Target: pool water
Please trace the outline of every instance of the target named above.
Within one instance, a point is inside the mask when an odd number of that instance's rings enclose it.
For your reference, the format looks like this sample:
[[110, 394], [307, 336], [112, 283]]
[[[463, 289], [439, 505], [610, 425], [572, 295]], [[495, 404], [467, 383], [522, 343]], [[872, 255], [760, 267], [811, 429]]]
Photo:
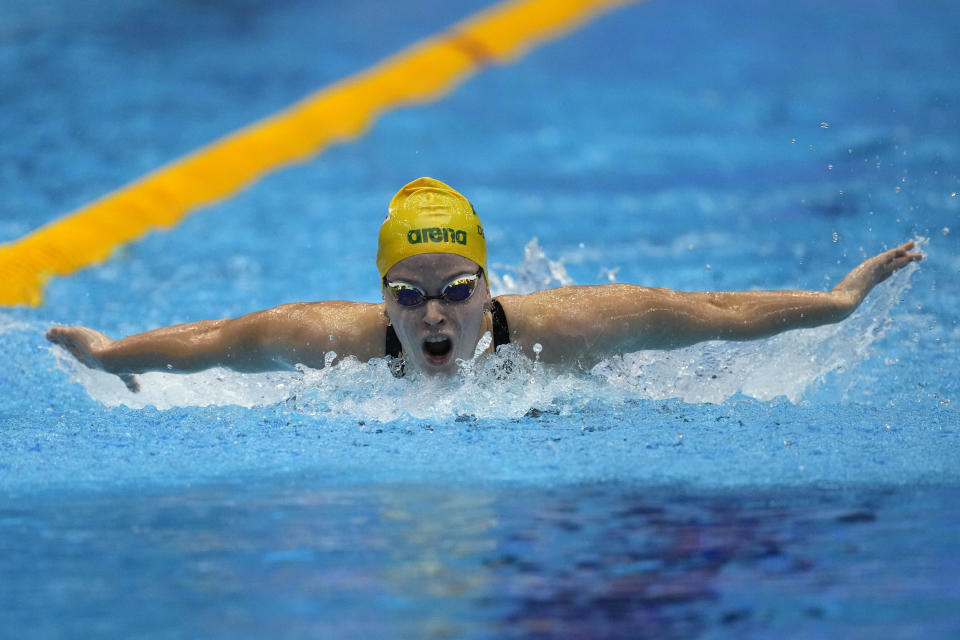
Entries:
[[[776, 7], [677, 0], [626, 5], [506, 66], [490, 67], [439, 102], [386, 113], [366, 136], [275, 174], [169, 230], [122, 249], [107, 263], [49, 283], [42, 307], [0, 308], [0, 629], [14, 637], [316, 636], [336, 638], [703, 637], [951, 638], [960, 634], [960, 466], [957, 434], [960, 189], [959, 11], [952, 2], [812, 2]], [[627, 282], [680, 289], [829, 288], [864, 257], [914, 238], [927, 257], [877, 288], [858, 313], [843, 323], [742, 344], [709, 343], [674, 352], [629, 354], [582, 373], [557, 372], [515, 354], [508, 377], [488, 375], [501, 362], [479, 358], [453, 380], [393, 379], [381, 361], [253, 376], [218, 370], [187, 376], [144, 374], [141, 394], [130, 394], [116, 378], [83, 369], [42, 337], [51, 324], [85, 324], [118, 336], [180, 322], [236, 315], [296, 300], [378, 299], [374, 233], [396, 188], [422, 174], [444, 179], [471, 197], [486, 225], [494, 294], [571, 283]], [[231, 2], [70, 3], [46, 0], [0, 6], [0, 199], [0, 242], [11, 241], [203, 144], [280, 108], [480, 9], [485, 2], [412, 0], [386, 9], [381, 3]]]

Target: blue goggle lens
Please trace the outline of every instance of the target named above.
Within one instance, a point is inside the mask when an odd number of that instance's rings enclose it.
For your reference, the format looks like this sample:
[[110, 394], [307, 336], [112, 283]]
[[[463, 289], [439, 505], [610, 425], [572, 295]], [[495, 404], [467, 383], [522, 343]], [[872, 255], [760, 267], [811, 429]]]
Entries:
[[482, 271], [482, 267], [476, 274], [459, 278], [445, 285], [438, 296], [429, 296], [420, 288], [410, 284], [401, 282], [384, 282], [385, 286], [390, 290], [394, 298], [400, 306], [411, 307], [418, 306], [431, 299], [438, 299], [448, 302], [462, 302], [468, 300], [475, 291]]

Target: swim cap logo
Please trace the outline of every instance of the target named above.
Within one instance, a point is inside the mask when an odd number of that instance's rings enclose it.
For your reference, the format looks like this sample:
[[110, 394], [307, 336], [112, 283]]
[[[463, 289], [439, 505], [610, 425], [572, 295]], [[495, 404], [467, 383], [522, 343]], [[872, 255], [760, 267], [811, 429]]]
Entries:
[[407, 184], [396, 193], [388, 205], [388, 214], [380, 229], [376, 258], [378, 270], [383, 277], [396, 263], [416, 255], [434, 253], [446, 253], [460, 256], [474, 262], [481, 267], [486, 267], [487, 248], [481, 223], [472, 204], [461, 194], [441, 181], [426, 177], [422, 177]]
[[407, 237], [408, 243], [413, 244], [428, 243], [453, 242], [463, 245], [467, 245], [467, 232], [446, 227], [430, 227], [432, 228], [413, 229], [407, 232]]

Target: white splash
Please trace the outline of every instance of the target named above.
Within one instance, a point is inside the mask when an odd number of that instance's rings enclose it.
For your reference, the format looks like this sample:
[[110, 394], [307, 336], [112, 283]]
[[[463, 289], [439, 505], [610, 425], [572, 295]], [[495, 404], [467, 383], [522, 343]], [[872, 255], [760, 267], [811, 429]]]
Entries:
[[[721, 403], [739, 393], [762, 400], [783, 396], [795, 403], [830, 372], [849, 371], [870, 355], [870, 346], [891, 327], [891, 312], [909, 287], [909, 279], [918, 267], [914, 263], [875, 289], [857, 312], [842, 323], [784, 333], [767, 339], [741, 343], [710, 342], [672, 351], [642, 351], [603, 361], [589, 373], [560, 373], [526, 357], [510, 344], [495, 355], [478, 353], [452, 378], [433, 378], [412, 374], [400, 379], [394, 378], [383, 358], [363, 363], [351, 357], [322, 371], [299, 366], [297, 371], [247, 375], [220, 368], [193, 374], [150, 373], [139, 376], [141, 392], [132, 394], [117, 377], [81, 366], [63, 349], [51, 346], [60, 366], [95, 399], [108, 406], [172, 408], [185, 406], [236, 405], [248, 407], [284, 404], [292, 411], [317, 416], [341, 416], [363, 420], [387, 422], [404, 416], [433, 419], [516, 418], [535, 410], [566, 414], [578, 411], [591, 402], [612, 403], [634, 398], [665, 399], [674, 397], [690, 403]], [[521, 293], [549, 286], [573, 284], [561, 262], [548, 259], [534, 238], [526, 247], [523, 263], [511, 269], [514, 276], [490, 274], [492, 288], [498, 293]]]
[[721, 403], [738, 393], [762, 400], [783, 396], [793, 403], [799, 402], [806, 392], [832, 372], [849, 371], [870, 356], [870, 345], [885, 334], [892, 324], [891, 312], [909, 288], [910, 275], [919, 267], [914, 263], [876, 288], [861, 307], [843, 322], [810, 329], [793, 330], [769, 338], [747, 342], [707, 342], [672, 351], [641, 351], [605, 361], [594, 368], [592, 374], [605, 378], [611, 386], [651, 399], [677, 398], [690, 403]]
[[30, 331], [35, 328], [25, 323], [21, 322], [14, 319], [5, 314], [0, 314], [0, 334], [16, 331]]
[[524, 258], [521, 264], [516, 266], [502, 265], [495, 265], [499, 268], [503, 267], [513, 272], [513, 276], [505, 272], [502, 276], [492, 271], [488, 274], [490, 282], [491, 292], [493, 296], [508, 294], [524, 294], [533, 292], [538, 290], [576, 284], [574, 280], [568, 275], [562, 261], [550, 260], [540, 246], [537, 239], [533, 238], [524, 248]]
[[304, 370], [303, 387], [287, 403], [292, 410], [310, 415], [348, 417], [381, 422], [387, 422], [406, 417], [429, 419], [517, 418], [534, 409], [564, 414], [581, 406], [600, 391], [599, 387], [585, 396], [582, 392], [583, 382], [580, 376], [548, 372], [508, 345], [496, 355], [483, 355], [463, 364], [457, 376], [449, 378], [409, 375], [399, 379], [393, 377], [383, 361], [360, 362], [350, 358], [331, 369]]
[[152, 406], [162, 410], [185, 406], [236, 405], [247, 407], [264, 406], [279, 403], [288, 398], [298, 384], [299, 374], [280, 372], [245, 374], [222, 368], [214, 368], [199, 373], [181, 374], [154, 372], [137, 375], [141, 390], [136, 393], [130, 392], [119, 377], [102, 371], [90, 369], [82, 365], [62, 347], [52, 345], [50, 349], [57, 361], [57, 366], [68, 373], [72, 382], [81, 384], [92, 398], [107, 406], [125, 406], [138, 409]]

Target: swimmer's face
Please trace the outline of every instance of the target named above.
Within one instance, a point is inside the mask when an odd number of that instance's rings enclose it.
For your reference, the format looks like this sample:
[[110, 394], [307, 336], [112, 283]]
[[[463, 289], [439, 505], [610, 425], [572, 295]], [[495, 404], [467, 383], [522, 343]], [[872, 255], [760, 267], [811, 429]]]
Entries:
[[[410, 362], [429, 375], [456, 373], [458, 359], [468, 360], [473, 357], [476, 346], [483, 333], [484, 311], [491, 299], [486, 279], [482, 274], [471, 297], [461, 302], [431, 299], [418, 306], [408, 307], [400, 305], [389, 291], [383, 290], [387, 314]], [[439, 295], [444, 287], [459, 278], [476, 274], [479, 266], [469, 259], [451, 254], [421, 254], [404, 259], [392, 267], [385, 276], [388, 282], [402, 282], [419, 288], [429, 296]]]

